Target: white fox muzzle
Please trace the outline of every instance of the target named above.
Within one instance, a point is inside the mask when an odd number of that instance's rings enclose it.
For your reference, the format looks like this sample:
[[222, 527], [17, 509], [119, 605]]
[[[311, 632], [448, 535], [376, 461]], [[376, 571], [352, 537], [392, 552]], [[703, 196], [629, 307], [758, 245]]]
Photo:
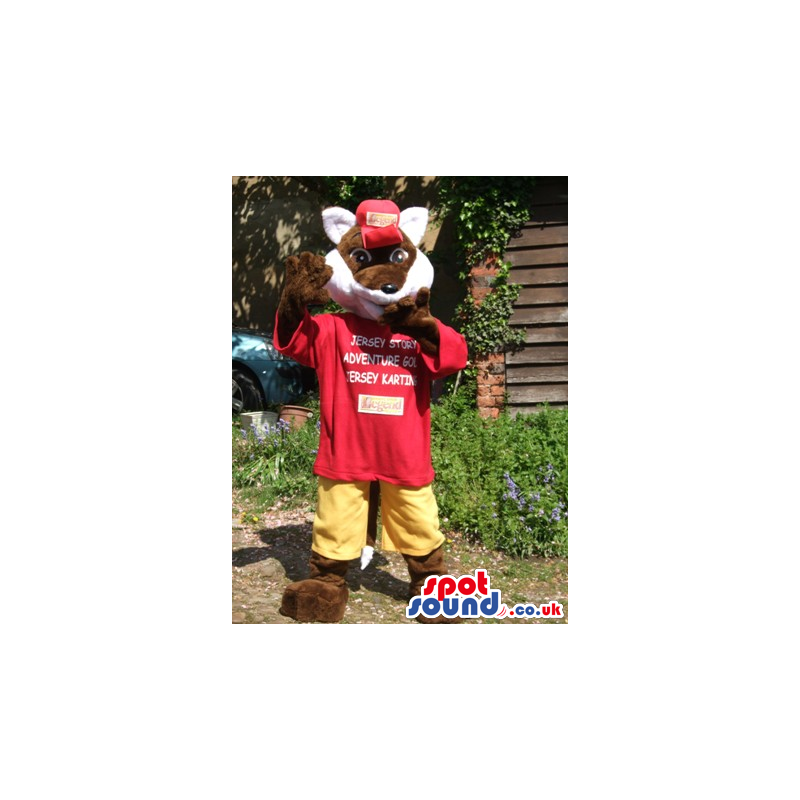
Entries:
[[[421, 288], [431, 288], [433, 281], [433, 267], [428, 258], [417, 247], [424, 234], [428, 218], [427, 208], [413, 207], [405, 210], [400, 214], [399, 227], [416, 248], [415, 259], [401, 286], [402, 272], [398, 271], [395, 277], [377, 289], [371, 289], [360, 284], [338, 250], [334, 249], [326, 255], [326, 263], [333, 269], [333, 274], [326, 287], [333, 300], [346, 309], [360, 316], [376, 321], [383, 315], [385, 306], [407, 297], [415, 297]], [[345, 209], [336, 207], [323, 210], [323, 225], [327, 235], [337, 245], [342, 238], [356, 223], [355, 215]]]

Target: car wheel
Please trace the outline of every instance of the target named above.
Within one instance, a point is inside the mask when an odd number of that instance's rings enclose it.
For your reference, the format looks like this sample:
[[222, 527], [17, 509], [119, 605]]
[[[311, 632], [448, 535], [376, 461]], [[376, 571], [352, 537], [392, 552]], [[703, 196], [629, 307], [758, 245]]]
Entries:
[[239, 413], [245, 411], [262, 411], [264, 408], [264, 400], [255, 382], [250, 376], [239, 370], [234, 369], [232, 372], [232, 385], [233, 413]]

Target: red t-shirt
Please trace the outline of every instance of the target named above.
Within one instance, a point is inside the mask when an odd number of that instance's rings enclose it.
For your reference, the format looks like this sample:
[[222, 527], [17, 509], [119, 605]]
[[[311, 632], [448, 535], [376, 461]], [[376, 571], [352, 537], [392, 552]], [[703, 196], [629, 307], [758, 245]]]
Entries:
[[467, 364], [467, 349], [464, 337], [439, 321], [440, 351], [434, 358], [424, 354], [415, 340], [404, 334], [393, 334], [388, 326], [348, 313], [311, 316], [308, 312], [289, 343], [280, 343], [276, 319], [274, 342], [277, 349], [300, 363], [315, 369], [319, 378], [321, 414], [320, 445], [314, 469], [315, 474], [333, 479], [350, 481], [379, 480], [406, 486], [425, 486], [434, 479], [430, 450], [430, 382], [456, 372]]

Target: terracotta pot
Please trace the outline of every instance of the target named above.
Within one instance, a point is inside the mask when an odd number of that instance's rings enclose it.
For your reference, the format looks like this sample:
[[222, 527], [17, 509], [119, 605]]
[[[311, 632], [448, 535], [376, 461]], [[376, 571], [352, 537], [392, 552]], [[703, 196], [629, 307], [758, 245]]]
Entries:
[[291, 425], [292, 429], [296, 429], [301, 427], [309, 420], [313, 417], [313, 411], [306, 407], [290, 405], [281, 405], [279, 413], [279, 418], [287, 422]]

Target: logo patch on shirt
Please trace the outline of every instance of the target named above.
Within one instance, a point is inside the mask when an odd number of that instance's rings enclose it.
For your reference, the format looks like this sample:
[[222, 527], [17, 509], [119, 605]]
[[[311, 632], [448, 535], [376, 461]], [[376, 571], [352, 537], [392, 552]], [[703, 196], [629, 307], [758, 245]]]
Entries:
[[403, 415], [404, 403], [404, 397], [392, 397], [365, 395], [358, 395], [358, 413], [365, 413], [398, 416]]

